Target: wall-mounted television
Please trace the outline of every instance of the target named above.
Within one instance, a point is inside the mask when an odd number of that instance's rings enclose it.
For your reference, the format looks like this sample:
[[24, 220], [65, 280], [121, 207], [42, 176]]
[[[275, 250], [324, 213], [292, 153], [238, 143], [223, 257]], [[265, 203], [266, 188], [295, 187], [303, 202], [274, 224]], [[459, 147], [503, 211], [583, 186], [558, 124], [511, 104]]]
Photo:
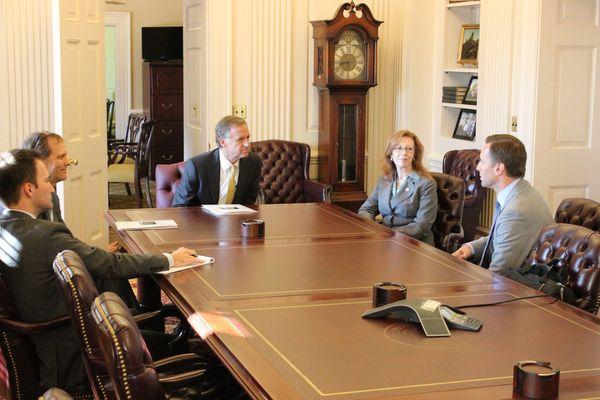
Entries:
[[142, 27], [142, 58], [147, 61], [156, 60], [179, 60], [183, 59], [183, 31], [182, 27]]

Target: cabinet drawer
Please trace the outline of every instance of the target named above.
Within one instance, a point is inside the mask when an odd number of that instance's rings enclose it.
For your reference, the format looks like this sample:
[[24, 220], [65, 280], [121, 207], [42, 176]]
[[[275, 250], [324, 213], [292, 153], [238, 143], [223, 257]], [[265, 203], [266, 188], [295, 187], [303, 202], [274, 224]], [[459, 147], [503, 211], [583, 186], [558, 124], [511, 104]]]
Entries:
[[176, 147], [174, 146], [183, 147], [183, 123], [176, 121], [157, 121], [154, 128], [152, 141], [155, 148], [170, 146]]
[[182, 67], [152, 66], [152, 94], [183, 94], [183, 78]]
[[154, 95], [152, 98], [152, 119], [157, 121], [162, 120], [183, 120], [183, 95]]
[[165, 146], [163, 147], [153, 147], [152, 158], [152, 162], [154, 165], [161, 164], [170, 164], [178, 162], [183, 161], [183, 146]]

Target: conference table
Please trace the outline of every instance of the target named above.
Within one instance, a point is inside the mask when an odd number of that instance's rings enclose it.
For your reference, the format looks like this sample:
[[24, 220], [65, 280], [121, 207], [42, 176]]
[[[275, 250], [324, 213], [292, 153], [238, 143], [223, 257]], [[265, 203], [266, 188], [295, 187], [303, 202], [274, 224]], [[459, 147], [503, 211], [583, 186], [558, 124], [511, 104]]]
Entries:
[[[172, 251], [183, 246], [215, 259], [213, 264], [152, 277], [186, 316], [191, 325], [229, 369], [252, 398], [293, 399], [511, 399], [513, 367], [518, 361], [531, 360], [550, 361], [560, 372], [560, 399], [583, 399], [600, 398], [600, 321], [595, 316], [550, 298], [533, 298], [494, 306], [467, 308], [468, 313], [484, 322], [479, 333], [452, 329], [450, 337], [427, 338], [419, 325], [396, 319], [364, 319], [360, 316], [372, 307], [372, 285], [384, 281], [403, 283], [408, 289], [408, 299], [430, 298], [452, 306], [498, 302], [539, 293], [404, 235], [330, 204], [256, 205], [254, 214], [215, 216], [200, 208], [110, 210], [105, 217], [114, 230], [116, 221], [174, 219], [178, 229], [117, 231], [120, 243], [132, 253], [155, 253]], [[265, 220], [265, 238], [244, 238], [241, 234], [241, 222], [248, 219]]]

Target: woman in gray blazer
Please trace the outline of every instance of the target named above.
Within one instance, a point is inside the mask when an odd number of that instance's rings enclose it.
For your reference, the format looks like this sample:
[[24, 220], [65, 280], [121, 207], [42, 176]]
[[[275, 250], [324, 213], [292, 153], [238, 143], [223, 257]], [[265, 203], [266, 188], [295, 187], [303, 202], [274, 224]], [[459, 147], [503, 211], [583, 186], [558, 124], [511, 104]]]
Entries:
[[385, 225], [395, 230], [432, 245], [434, 242], [431, 228], [436, 218], [438, 204], [436, 183], [423, 166], [423, 159], [424, 147], [416, 135], [409, 131], [403, 130], [393, 134], [389, 140], [381, 164], [382, 175], [372, 193], [358, 211], [359, 216], [367, 219], [374, 220], [376, 215], [381, 214]]

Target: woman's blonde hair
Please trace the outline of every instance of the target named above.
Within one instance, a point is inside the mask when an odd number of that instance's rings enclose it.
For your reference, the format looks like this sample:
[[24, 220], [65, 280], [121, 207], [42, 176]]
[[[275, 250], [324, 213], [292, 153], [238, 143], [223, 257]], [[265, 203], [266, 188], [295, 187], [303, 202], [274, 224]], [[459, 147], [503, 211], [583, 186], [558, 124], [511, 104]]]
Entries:
[[415, 171], [421, 175], [430, 176], [429, 172], [423, 165], [424, 146], [417, 136], [417, 135], [410, 131], [406, 130], [400, 130], [391, 135], [389, 139], [383, 156], [381, 160], [381, 170], [384, 176], [392, 180], [396, 173], [396, 168], [394, 162], [390, 159], [394, 148], [399, 145], [400, 140], [405, 137], [411, 138], [415, 145], [415, 151], [412, 166], [414, 171]]

